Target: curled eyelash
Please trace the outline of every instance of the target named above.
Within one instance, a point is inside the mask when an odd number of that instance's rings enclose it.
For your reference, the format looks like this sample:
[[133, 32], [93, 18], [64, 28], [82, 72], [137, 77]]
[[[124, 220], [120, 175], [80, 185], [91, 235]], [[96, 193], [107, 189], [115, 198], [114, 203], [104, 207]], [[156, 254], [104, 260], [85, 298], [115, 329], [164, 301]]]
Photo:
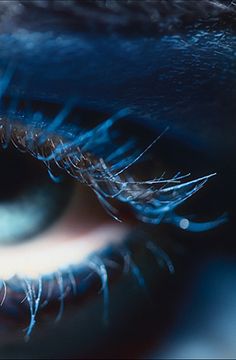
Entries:
[[[112, 204], [112, 200], [117, 200], [130, 206], [137, 219], [145, 223], [158, 224], [162, 222], [171, 223], [185, 230], [194, 231], [201, 231], [210, 229], [225, 221], [225, 216], [208, 223], [197, 223], [179, 216], [175, 213], [175, 209], [182, 203], [201, 189], [213, 174], [202, 177], [194, 180], [184, 181], [190, 174], [185, 175], [177, 174], [169, 179], [164, 178], [164, 174], [157, 178], [140, 181], [130, 174], [130, 168], [145, 156], [163, 134], [155, 138], [153, 142], [144, 149], [140, 149], [136, 141], [132, 138], [117, 145], [115, 132], [112, 127], [120, 119], [129, 115], [129, 109], [123, 109], [99, 125], [89, 130], [79, 129], [78, 134], [66, 131], [64, 127], [67, 118], [74, 105], [74, 100], [68, 102], [59, 114], [50, 122], [40, 113], [31, 114], [28, 122], [24, 114], [20, 116], [22, 121], [16, 115], [17, 100], [0, 119], [0, 142], [5, 150], [11, 142], [20, 151], [28, 153], [47, 166], [50, 177], [55, 181], [59, 181], [63, 170], [78, 181], [90, 187], [106, 210], [114, 218], [119, 221], [119, 212]], [[59, 308], [56, 321], [60, 320], [63, 313], [66, 299], [70, 294], [78, 295], [78, 268], [72, 266], [49, 275], [42, 276], [38, 279], [14, 278], [0, 284], [1, 303], [3, 307], [9, 293], [17, 294], [17, 305], [23, 301], [30, 313], [30, 321], [26, 331], [26, 339], [28, 339], [36, 323], [39, 310], [47, 305], [51, 300], [56, 298], [59, 302]], [[99, 276], [104, 303], [104, 321], [108, 322], [109, 296], [109, 280], [108, 269], [110, 265], [98, 255], [93, 256], [84, 263], [91, 272]], [[132, 258], [131, 252], [124, 248], [121, 254], [124, 260], [124, 268], [129, 270], [140, 286], [145, 289], [145, 280], [139, 268]], [[174, 267], [168, 255], [153, 242], [147, 242], [146, 247], [153, 255], [159, 265], [165, 266], [170, 273], [174, 274]], [[2, 79], [0, 79], [0, 98], [4, 93], [9, 83], [13, 70], [9, 67]], [[13, 301], [9, 295], [9, 301]]]
[[185, 230], [201, 231], [215, 227], [225, 221], [225, 216], [206, 224], [207, 226], [195, 223], [190, 220], [177, 216], [174, 211], [177, 207], [203, 187], [208, 180], [216, 174], [212, 174], [189, 181], [181, 182], [191, 174], [183, 175], [179, 173], [167, 180], [163, 175], [154, 179], [138, 181], [127, 171], [145, 155], [164, 133], [167, 129], [143, 150], [139, 150], [134, 138], [129, 139], [118, 147], [116, 143], [112, 141], [112, 126], [120, 119], [129, 115], [129, 109], [123, 109], [102, 123], [90, 130], [81, 129], [79, 135], [67, 137], [61, 134], [61, 128], [73, 105], [72, 100], [62, 110], [49, 125], [37, 119], [42, 120], [39, 113], [34, 114], [29, 124], [23, 125], [6, 117], [0, 118], [0, 142], [3, 148], [7, 148], [10, 142], [19, 150], [28, 153], [45, 164], [48, 169], [49, 176], [57, 183], [62, 177], [55, 175], [55, 171], [61, 170], [66, 172], [78, 181], [85, 184], [91, 188], [106, 211], [119, 222], [119, 212], [112, 204], [113, 199], [128, 204], [137, 219], [145, 223], [156, 224], [163, 222], [171, 223]]
[[[204, 186], [208, 180], [216, 174], [212, 174], [185, 182], [181, 181], [189, 176], [178, 173], [170, 179], [164, 178], [164, 174], [157, 178], [139, 181], [127, 171], [147, 153], [167, 130], [157, 137], [142, 151], [133, 137], [118, 145], [115, 140], [115, 133], [112, 129], [113, 125], [120, 119], [126, 117], [130, 114], [130, 110], [126, 108], [121, 110], [97, 126], [89, 130], [80, 129], [77, 135], [64, 131], [63, 127], [69, 114], [76, 104], [76, 99], [70, 99], [54, 119], [43, 119], [42, 112], [31, 113], [27, 120], [24, 113], [17, 116], [23, 118], [24, 125], [19, 123], [16, 118], [18, 98], [12, 100], [4, 116], [0, 117], [0, 142], [3, 148], [7, 148], [10, 142], [20, 151], [26, 152], [42, 162], [47, 166], [49, 175], [55, 183], [61, 181], [61, 176], [55, 175], [55, 170], [63, 170], [78, 181], [85, 184], [91, 188], [106, 211], [119, 222], [119, 211], [111, 204], [114, 199], [129, 205], [137, 219], [145, 223], [156, 224], [163, 222], [174, 224], [184, 230], [202, 231], [213, 228], [226, 221], [226, 215], [210, 222], [200, 224], [175, 214], [175, 209]], [[6, 91], [14, 73], [14, 66], [10, 62], [0, 81], [0, 101]]]

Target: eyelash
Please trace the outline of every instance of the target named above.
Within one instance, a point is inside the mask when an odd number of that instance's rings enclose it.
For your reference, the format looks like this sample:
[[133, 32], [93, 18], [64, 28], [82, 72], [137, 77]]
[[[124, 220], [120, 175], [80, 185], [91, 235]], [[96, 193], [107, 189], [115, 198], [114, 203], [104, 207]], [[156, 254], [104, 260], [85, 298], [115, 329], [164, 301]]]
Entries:
[[[6, 281], [1, 280], [0, 287], [0, 301], [1, 311], [4, 311], [3, 306], [7, 300], [5, 311], [7, 315], [10, 307], [10, 315], [17, 313], [18, 315], [30, 312], [30, 318], [28, 326], [24, 329], [25, 335], [25, 341], [29, 340], [33, 329], [36, 324], [36, 317], [40, 311], [44, 309], [48, 304], [55, 301], [59, 302], [58, 311], [55, 320], [57, 322], [62, 318], [66, 300], [75, 299], [77, 294], [85, 293], [89, 289], [95, 293], [102, 293], [103, 299], [103, 313], [102, 317], [105, 324], [109, 322], [109, 287], [113, 277], [121, 276], [124, 274], [130, 273], [140, 288], [147, 292], [145, 280], [140, 269], [133, 260], [132, 251], [128, 248], [129, 238], [124, 241], [123, 246], [111, 246], [105, 250], [89, 257], [80, 266], [72, 265], [62, 269], [58, 269], [56, 273], [47, 274], [36, 279], [16, 276]], [[165, 251], [160, 247], [156, 243], [145, 231], [138, 232], [139, 243], [142, 242], [147, 252], [151, 254], [159, 267], [164, 268], [172, 275], [175, 273], [174, 265]], [[94, 288], [94, 282], [97, 280], [93, 277], [99, 277], [100, 289]], [[133, 234], [129, 234], [130, 238], [133, 238]], [[83, 288], [83, 282], [85, 285], [85, 291]], [[89, 272], [85, 272], [85, 267]], [[7, 296], [9, 293], [9, 303]]]
[[[183, 176], [179, 173], [169, 180], [162, 177], [137, 182], [127, 171], [131, 166], [139, 161], [151, 148], [164, 133], [159, 136], [147, 147], [143, 150], [137, 150], [138, 145], [135, 139], [131, 139], [118, 148], [115, 145], [112, 127], [118, 120], [129, 115], [129, 110], [125, 108], [91, 130], [80, 130], [80, 134], [76, 136], [73, 131], [67, 133], [62, 126], [75, 102], [71, 100], [62, 110], [59, 114], [50, 124], [39, 113], [28, 114], [30, 121], [26, 119], [25, 114], [14, 114], [15, 108], [9, 108], [4, 116], [0, 120], [0, 138], [3, 148], [7, 148], [10, 142], [19, 150], [30, 154], [47, 165], [50, 177], [55, 181], [59, 180], [53, 173], [52, 166], [64, 170], [77, 180], [89, 186], [96, 194], [99, 200], [104, 207], [116, 220], [120, 221], [117, 210], [110, 203], [110, 199], [116, 199], [129, 205], [134, 212], [137, 219], [147, 223], [156, 224], [167, 222], [189, 231], [202, 231], [210, 229], [226, 221], [224, 216], [208, 223], [195, 223], [175, 214], [174, 209], [199, 190], [213, 174], [183, 183], [180, 182], [191, 174]], [[2, 281], [0, 288], [2, 295], [1, 305], [4, 304], [8, 292], [17, 287], [18, 299], [20, 294], [24, 293], [30, 310], [30, 323], [26, 331], [26, 338], [29, 338], [35, 323], [38, 310], [43, 306], [39, 303], [47, 304], [52, 295], [61, 302], [57, 320], [61, 317], [63, 310], [65, 297], [70, 293], [76, 293], [76, 280], [78, 268], [73, 267], [47, 276], [38, 280], [17, 278], [6, 282]], [[104, 298], [104, 318], [107, 318], [108, 304], [108, 266], [99, 254], [86, 261], [86, 265], [99, 276]], [[128, 268], [137, 280], [140, 286], [144, 286], [144, 282], [141, 272], [132, 259], [132, 255], [124, 245], [123, 250], [118, 249], [124, 263], [122, 269]], [[145, 241], [146, 247], [154, 256], [158, 263], [160, 258], [171, 274], [175, 271], [167, 254], [151, 240]], [[0, 100], [10, 80], [12, 72], [10, 67], [0, 82]], [[53, 289], [57, 283], [57, 291], [53, 294]], [[66, 272], [68, 274], [67, 283], [65, 277]]]
[[7, 117], [0, 119], [0, 141], [5, 149], [11, 141], [18, 150], [27, 152], [39, 160], [44, 162], [47, 167], [50, 176], [55, 182], [60, 181], [60, 177], [54, 176], [52, 168], [57, 167], [65, 171], [71, 176], [90, 187], [95, 193], [99, 201], [110, 215], [120, 222], [117, 209], [110, 204], [110, 200], [115, 199], [127, 204], [131, 207], [137, 219], [145, 223], [158, 224], [162, 222], [171, 223], [183, 229], [188, 229], [194, 231], [201, 231], [206, 227], [211, 228], [222, 222], [223, 218], [218, 219], [203, 226], [189, 221], [182, 226], [184, 218], [177, 216], [174, 212], [175, 208], [202, 188], [209, 178], [216, 174], [209, 175], [182, 183], [181, 180], [189, 176], [189, 174], [183, 176], [179, 173], [170, 179], [165, 180], [163, 176], [149, 180], [137, 181], [127, 171], [133, 164], [137, 163], [165, 132], [160, 135], [147, 147], [141, 151], [135, 149], [136, 143], [134, 139], [127, 140], [118, 148], [114, 145], [114, 141], [111, 136], [112, 126], [120, 119], [129, 115], [129, 109], [122, 110], [91, 130], [82, 130], [80, 134], [69, 139], [56, 134], [61, 132], [60, 128], [71, 109], [71, 104], [65, 107], [53, 121], [48, 125], [44, 122], [33, 121], [39, 116], [38, 112], [32, 116], [31, 123], [23, 126]]

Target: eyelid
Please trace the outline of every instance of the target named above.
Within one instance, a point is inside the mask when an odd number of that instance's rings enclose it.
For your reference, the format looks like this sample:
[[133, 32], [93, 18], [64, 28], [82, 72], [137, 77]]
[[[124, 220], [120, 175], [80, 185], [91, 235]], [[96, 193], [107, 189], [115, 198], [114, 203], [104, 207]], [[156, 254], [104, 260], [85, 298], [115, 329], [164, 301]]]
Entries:
[[[65, 302], [78, 305], [92, 296], [96, 296], [101, 289], [102, 284], [100, 271], [95, 271], [91, 266], [96, 264], [96, 259], [92, 254], [84, 263], [72, 265], [62, 268], [53, 273], [45, 274], [36, 278], [17, 276], [11, 278], [0, 282], [0, 302], [3, 321], [3, 326], [2, 328], [4, 332], [10, 329], [14, 331], [16, 326], [27, 326], [25, 330], [26, 340], [29, 338], [35, 324], [35, 319], [39, 316], [38, 312], [53, 316], [57, 320], [62, 316], [63, 307]], [[122, 278], [124, 262], [124, 258], [118, 250], [116, 246], [112, 246], [96, 254], [102, 264], [115, 262], [116, 266], [106, 266], [110, 285], [113, 281]], [[40, 302], [40, 307], [34, 308], [38, 299]], [[60, 283], [59, 276], [63, 282], [63, 288], [60, 287]], [[35, 297], [31, 298], [30, 293], [34, 293]], [[28, 318], [30, 314], [30, 324]], [[6, 316], [6, 322], [4, 321]]]
[[[56, 133], [69, 112], [66, 107], [49, 125], [34, 124], [30, 126], [22, 125], [7, 118], [1, 118], [0, 140], [7, 147], [7, 142], [12, 141], [15, 146], [29, 153], [46, 164], [49, 174], [53, 180], [58, 181], [52, 171], [52, 167], [57, 167], [68, 173], [77, 180], [89, 186], [95, 193], [98, 199], [107, 211], [115, 219], [120, 221], [117, 209], [111, 204], [111, 200], [115, 199], [130, 206], [137, 218], [143, 222], [158, 224], [162, 221], [176, 223], [169, 214], [179, 205], [199, 190], [213, 174], [179, 184], [184, 177], [178, 173], [170, 179], [166, 179], [162, 176], [150, 180], [138, 181], [128, 172], [129, 168], [141, 158], [154, 144], [160, 136], [144, 149], [140, 150], [137, 146], [135, 141], [131, 145], [130, 141], [125, 141], [120, 147], [123, 151], [117, 151], [115, 139], [111, 140], [112, 126], [121, 118], [128, 115], [128, 110], [124, 109], [90, 130], [84, 130], [81, 135], [76, 135], [74, 139], [66, 139]], [[63, 114], [62, 120], [59, 115]]]
[[[75, 134], [71, 137], [58, 135], [62, 126], [76, 102], [72, 97], [54, 118], [48, 119], [45, 123], [42, 115], [41, 123], [32, 123], [37, 114], [31, 113], [31, 124], [27, 124], [27, 118], [19, 136], [18, 132], [18, 125], [13, 126], [14, 117], [10, 116], [12, 108], [8, 108], [6, 117], [1, 119], [1, 141], [5, 149], [11, 140], [19, 150], [28, 152], [39, 160], [43, 161], [47, 167], [49, 176], [58, 183], [61, 178], [53, 173], [55, 167], [67, 172], [78, 181], [84, 183], [92, 189], [107, 212], [117, 221], [121, 221], [116, 208], [111, 203], [114, 199], [129, 206], [137, 219], [147, 223], [156, 224], [163, 222], [169, 222], [176, 225], [173, 215], [176, 208], [200, 189], [215, 173], [179, 184], [187, 175], [183, 176], [179, 172], [169, 179], [165, 179], [162, 175], [151, 180], [137, 181], [129, 171], [131, 166], [140, 160], [147, 151], [155, 144], [162, 134], [157, 137], [145, 149], [139, 149], [135, 142], [130, 147], [130, 140], [123, 140], [123, 144], [119, 143], [120, 149], [124, 149], [121, 153], [117, 152], [117, 145], [115, 137], [111, 135], [113, 125], [122, 118], [126, 118], [129, 114], [129, 109], [123, 109], [90, 130], [82, 130], [80, 134]], [[1, 87], [6, 90], [4, 84], [5, 79], [10, 82], [11, 76], [7, 73], [0, 83]], [[15, 104], [15, 111], [18, 106]]]
[[[234, 71], [234, 36], [227, 31], [199, 31], [191, 31], [184, 35], [179, 35], [164, 36], [159, 39], [152, 38], [125, 39], [114, 37], [95, 37], [84, 34], [75, 35], [67, 34], [60, 36], [49, 33], [18, 32], [10, 35], [6, 34], [0, 35], [1, 67], [12, 59], [16, 59], [18, 74], [12, 83], [11, 92], [18, 91], [29, 97], [53, 98], [64, 102], [70, 97], [78, 95], [82, 105], [88, 108], [95, 108], [112, 113], [117, 111], [122, 107], [134, 105], [137, 109], [137, 115], [152, 115], [155, 120], [167, 102], [162, 100], [162, 93], [170, 102], [183, 100], [183, 93], [195, 95], [196, 91], [202, 91], [202, 84], [199, 77], [199, 72], [203, 74], [203, 80], [208, 81], [219, 76], [219, 72], [212, 70], [212, 60], [221, 69], [220, 73]], [[181, 78], [181, 85], [172, 86], [179, 74]], [[194, 67], [200, 70], [194, 73]], [[184, 79], [180, 74], [186, 73]], [[188, 81], [190, 77], [192, 81]]]

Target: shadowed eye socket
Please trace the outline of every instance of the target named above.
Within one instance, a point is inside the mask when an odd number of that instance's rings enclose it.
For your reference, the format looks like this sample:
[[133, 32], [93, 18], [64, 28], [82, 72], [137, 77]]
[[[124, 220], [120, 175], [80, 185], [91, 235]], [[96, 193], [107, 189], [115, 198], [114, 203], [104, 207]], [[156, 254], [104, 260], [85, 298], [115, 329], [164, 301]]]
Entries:
[[[9, 325], [17, 312], [20, 325], [27, 326], [26, 333], [30, 335], [36, 321], [51, 313], [59, 319], [67, 302], [76, 306], [99, 291], [103, 294], [104, 312], [99, 307], [98, 311], [106, 324], [110, 284], [128, 270], [145, 293], [146, 284], [135, 257], [139, 258], [146, 250], [149, 255], [141, 262], [153, 262], [151, 268], [160, 267], [165, 274], [175, 272], [171, 259], [157, 241], [152, 241], [149, 226], [143, 237], [141, 230], [132, 235], [131, 243], [125, 239], [138, 221], [158, 223], [164, 221], [163, 211], [156, 213], [157, 201], [166, 215], [165, 220], [186, 230], [196, 231], [209, 229], [225, 221], [225, 217], [202, 224], [191, 218], [169, 212], [171, 203], [176, 207], [202, 187], [210, 174], [215, 172], [215, 165], [198, 161], [188, 146], [173, 148], [180, 139], [184, 144], [192, 142], [196, 120], [203, 117], [207, 121], [218, 113], [211, 113], [220, 97], [217, 93], [214, 101], [204, 98], [219, 80], [223, 84], [232, 72], [232, 50], [228, 45], [232, 39], [232, 33], [193, 31], [187, 37], [167, 36], [159, 39], [147, 38], [122, 39], [117, 36], [100, 36], [70, 33], [65, 35], [36, 33], [24, 30], [14, 34], [1, 36], [1, 61], [4, 65], [1, 79], [7, 79], [6, 60], [16, 57], [20, 71], [14, 74], [8, 88], [2, 91], [0, 139], [5, 148], [10, 142], [19, 150], [26, 152], [23, 156], [33, 155], [37, 164], [46, 163], [46, 168], [41, 168], [44, 180], [47, 167], [52, 179], [56, 182], [67, 173], [75, 179], [87, 184], [90, 189], [69, 183], [70, 188], [60, 184], [50, 184], [50, 189], [56, 189], [56, 207], [53, 195], [54, 190], [50, 190], [50, 196], [44, 193], [46, 200], [59, 211], [58, 201], [69, 201], [74, 195], [79, 202], [72, 200], [65, 217], [61, 217], [70, 232], [70, 239], [63, 235], [64, 229], [56, 223], [54, 228], [61, 236], [54, 236], [52, 241], [44, 238], [44, 247], [41, 242], [33, 241], [31, 245], [35, 249], [41, 276], [19, 276], [3, 281], [1, 287], [3, 315]], [[86, 213], [95, 217], [89, 220], [95, 228], [90, 237], [85, 236], [83, 229], [77, 229], [79, 219], [70, 215], [72, 210], [82, 216], [84, 226]], [[71, 224], [84, 236], [82, 248], [70, 247], [72, 257], [68, 256], [68, 243], [75, 234], [71, 229]], [[20, 251], [22, 262], [36, 263], [27, 248], [23, 246]], [[98, 220], [109, 225], [105, 236], [96, 228]], [[189, 182], [183, 176], [196, 169], [197, 182]], [[167, 131], [155, 145], [154, 143], [168, 122], [170, 126], [170, 139]], [[75, 265], [76, 250], [85, 262]], [[42, 274], [43, 258], [51, 270]], [[56, 237], [59, 242], [58, 249], [50, 247]], [[227, 90], [218, 108], [230, 97]], [[170, 181], [162, 183], [166, 169]], [[217, 71], [209, 72], [212, 68], [212, 54], [214, 54], [214, 66]], [[99, 205], [99, 201], [112, 216], [108, 216]], [[61, 262], [54, 264], [55, 256], [61, 256]], [[229, 116], [230, 110], [225, 106], [224, 115]], [[186, 121], [191, 115], [191, 126], [186, 126]], [[71, 105], [76, 97], [77, 102], [74, 111]], [[210, 220], [206, 208], [204, 220]], [[206, 146], [203, 135], [199, 144]], [[61, 104], [52, 111], [51, 104]], [[226, 57], [219, 54], [218, 49], [223, 50]], [[98, 239], [95, 246], [92, 235]], [[84, 253], [85, 241], [89, 247]], [[58, 265], [63, 268], [52, 272]], [[116, 222], [121, 216], [123, 223]], [[31, 168], [31, 159], [26, 167]], [[132, 116], [125, 112], [130, 109]], [[71, 115], [73, 122], [67, 121]], [[206, 73], [210, 78], [206, 82]]]
[[[54, 116], [49, 104], [33, 103], [27, 108], [22, 101], [13, 102], [7, 98], [3, 98], [0, 138], [3, 148], [3, 163], [17, 162], [18, 168], [14, 167], [15, 175], [6, 169], [5, 182], [8, 186], [8, 192], [11, 193], [11, 181], [19, 172], [23, 178], [15, 192], [26, 193], [31, 221], [26, 221], [27, 226], [33, 226], [35, 221], [39, 224], [41, 232], [35, 225], [34, 233], [28, 233], [28, 227], [14, 228], [17, 245], [6, 246], [13, 237], [10, 224], [17, 220], [17, 216], [11, 211], [12, 221], [8, 221], [8, 237], [3, 237], [4, 246], [1, 250], [2, 305], [9, 319], [8, 308], [13, 306], [20, 311], [23, 322], [25, 311], [29, 311], [30, 320], [25, 334], [29, 337], [41, 312], [53, 310], [52, 304], [59, 302], [56, 320], [60, 319], [66, 302], [74, 302], [99, 289], [98, 282], [103, 293], [104, 305], [103, 320], [107, 321], [109, 281], [129, 270], [140, 286], [145, 288], [145, 283], [140, 270], [132, 258], [132, 252], [127, 247], [127, 239], [134, 230], [135, 218], [143, 222], [157, 224], [161, 222], [168, 222], [191, 231], [205, 231], [225, 222], [225, 217], [204, 223], [199, 223], [175, 214], [173, 210], [200, 189], [210, 176], [188, 181], [189, 174], [182, 175], [169, 163], [168, 168], [173, 167], [170, 179], [162, 174], [162, 166], [167, 166], [163, 156], [158, 163], [155, 159], [157, 140], [162, 140], [165, 144], [163, 137], [158, 136], [150, 143], [152, 132], [148, 133], [148, 128], [139, 126], [129, 119], [127, 110], [114, 114], [92, 126], [78, 126], [78, 121], [73, 123], [73, 115], [78, 114], [78, 110], [71, 114], [70, 119], [67, 105]], [[175, 272], [171, 257], [141, 229], [137, 233], [141, 239], [134, 241], [141, 244], [160, 267], [164, 267], [171, 275]], [[41, 206], [45, 206], [48, 212], [42, 212], [46, 219], [53, 213], [58, 218], [53, 226], [47, 228], [37, 219], [37, 214], [42, 214]], [[45, 177], [46, 169], [55, 184], [48, 182]], [[37, 193], [36, 189], [40, 189], [42, 201], [37, 201]], [[65, 175], [69, 176], [67, 182], [59, 184]], [[25, 219], [27, 212], [27, 206], [20, 218]], [[88, 115], [84, 109], [81, 113], [86, 119]], [[34, 200], [34, 210], [30, 208], [31, 200]], [[144, 128], [146, 132], [145, 137], [141, 136]], [[107, 211], [99, 207], [99, 201]], [[28, 180], [28, 184], [24, 184], [24, 177]], [[105, 253], [112, 248], [108, 257]], [[40, 105], [40, 110], [32, 109]], [[90, 113], [90, 125], [93, 120]], [[30, 198], [32, 191], [35, 198]], [[120, 208], [120, 203], [126, 205]], [[36, 163], [40, 165], [37, 169]]]

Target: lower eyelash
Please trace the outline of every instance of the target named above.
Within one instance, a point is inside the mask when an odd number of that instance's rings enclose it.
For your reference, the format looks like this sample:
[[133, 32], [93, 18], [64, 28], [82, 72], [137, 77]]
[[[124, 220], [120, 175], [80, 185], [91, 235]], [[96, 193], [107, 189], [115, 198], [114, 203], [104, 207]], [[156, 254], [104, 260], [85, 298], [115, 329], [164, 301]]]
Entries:
[[[115, 142], [112, 127], [117, 120], [128, 115], [130, 110], [124, 109], [91, 130], [82, 129], [78, 135], [64, 129], [62, 125], [73, 105], [71, 100], [62, 110], [50, 124], [44, 120], [40, 113], [31, 114], [31, 120], [27, 122], [24, 115], [15, 117], [13, 110], [7, 112], [7, 116], [0, 117], [0, 142], [5, 149], [11, 143], [20, 151], [25, 152], [45, 163], [51, 178], [55, 181], [61, 179], [54, 175], [55, 170], [63, 170], [78, 181], [84, 183], [94, 191], [102, 205], [119, 222], [119, 212], [111, 205], [111, 200], [116, 199], [129, 205], [132, 209], [137, 219], [143, 222], [154, 224], [165, 222], [171, 223], [183, 229], [193, 231], [200, 231], [212, 228], [225, 221], [224, 217], [206, 224], [202, 223], [196, 224], [175, 214], [174, 209], [200, 189], [212, 175], [183, 183], [180, 182], [187, 177], [179, 173], [169, 180], [161, 176], [152, 180], [138, 181], [128, 173], [129, 168], [143, 157], [148, 150], [156, 143], [160, 136], [155, 139], [145, 150], [139, 150], [135, 139], [128, 140], [118, 147]], [[0, 290], [2, 308], [7, 301], [6, 310], [8, 314], [10, 307], [19, 309], [20, 303], [30, 312], [30, 321], [26, 331], [26, 339], [28, 339], [36, 323], [39, 310], [45, 307], [50, 301], [59, 301], [59, 308], [56, 321], [60, 320], [64, 309], [64, 303], [69, 296], [77, 296], [79, 290], [78, 279], [81, 280], [79, 266], [72, 266], [37, 279], [13, 278], [1, 283]], [[114, 265], [98, 254], [95, 255], [85, 261], [85, 267], [89, 268], [91, 273], [96, 274], [99, 278], [103, 295], [104, 309], [103, 319], [108, 322], [109, 298], [109, 272]], [[124, 246], [118, 250], [123, 262], [123, 267], [115, 264], [116, 269], [122, 273], [129, 271], [142, 289], [146, 289], [145, 280], [139, 268], [132, 258], [132, 253]], [[158, 265], [165, 266], [172, 275], [175, 271], [170, 258], [157, 244], [150, 240], [144, 245], [157, 261]], [[9, 80], [10, 76], [6, 74], [5, 79]], [[5, 88], [1, 87], [3, 93]]]
[[[146, 286], [145, 279], [139, 267], [134, 261], [131, 251], [125, 243], [122, 247], [112, 247], [99, 254], [93, 255], [86, 259], [80, 267], [76, 265], [72, 265], [66, 268], [60, 269], [56, 272], [44, 275], [36, 279], [32, 278], [22, 278], [16, 276], [6, 281], [1, 281], [0, 288], [0, 303], [2, 312], [6, 311], [8, 317], [17, 313], [21, 318], [20, 313], [24, 317], [25, 312], [29, 312], [30, 317], [28, 326], [25, 330], [25, 340], [28, 341], [35, 325], [40, 311], [53, 302], [59, 302], [58, 311], [55, 320], [57, 323], [62, 317], [66, 301], [80, 297], [91, 291], [101, 293], [103, 297], [103, 312], [102, 317], [105, 325], [109, 320], [109, 287], [113, 278], [125, 274], [130, 273], [139, 286], [144, 292], [148, 291]], [[153, 256], [160, 269], [165, 267], [170, 274], [175, 274], [174, 266], [171, 260], [164, 250], [159, 246], [143, 232], [141, 240], [146, 250]], [[100, 285], [92, 290], [97, 277], [99, 278]]]
[[[175, 208], [199, 190], [213, 174], [194, 180], [183, 183], [180, 182], [186, 177], [179, 174], [168, 180], [162, 177], [144, 181], [137, 181], [127, 171], [135, 163], [152, 147], [159, 137], [154, 140], [145, 150], [137, 150], [137, 145], [133, 139], [126, 142], [121, 146], [117, 148], [111, 136], [113, 124], [119, 119], [128, 115], [129, 111], [125, 108], [92, 130], [82, 130], [78, 137], [63, 131], [62, 126], [73, 104], [72, 100], [49, 125], [44, 121], [39, 113], [33, 114], [30, 121], [24, 125], [10, 116], [0, 118], [0, 138], [3, 148], [7, 148], [10, 142], [20, 151], [27, 152], [39, 160], [44, 162], [48, 169], [49, 174], [54, 181], [59, 180], [52, 170], [57, 169], [64, 170], [77, 180], [84, 183], [93, 190], [104, 207], [118, 221], [118, 211], [109, 203], [114, 198], [129, 205], [137, 218], [143, 222], [154, 224], [165, 222], [171, 223], [183, 229], [193, 231], [201, 231], [206, 229], [206, 224], [196, 224], [175, 214]], [[28, 339], [35, 325], [39, 310], [47, 305], [53, 299], [59, 300], [59, 310], [56, 320], [60, 320], [62, 315], [66, 298], [70, 295], [78, 295], [77, 280], [79, 276], [79, 266], [71, 266], [70, 268], [59, 270], [55, 273], [37, 279], [15, 278], [2, 283], [0, 290], [2, 295], [1, 306], [8, 300], [8, 293], [17, 296], [16, 303], [19, 308], [19, 302], [25, 302], [30, 313], [30, 322], [26, 330], [26, 339]], [[98, 254], [86, 260], [85, 264], [91, 271], [99, 276], [104, 299], [104, 320], [108, 321], [109, 291], [109, 268], [102, 256]], [[124, 265], [120, 272], [129, 270], [142, 288], [145, 289], [145, 281], [139, 268], [134, 262], [130, 251], [124, 247], [118, 251], [122, 257]], [[165, 265], [170, 273], [174, 274], [174, 267], [168, 255], [153, 242], [148, 240], [146, 247], [153, 255], [159, 264]], [[10, 79], [10, 75], [6, 74], [4, 87], [0, 82], [0, 99]], [[208, 223], [208, 229], [216, 226], [225, 221], [224, 217]], [[9, 311], [8, 303], [5, 311]]]
[[[128, 172], [129, 168], [143, 157], [148, 150], [155, 144], [162, 134], [155, 139], [149, 146], [142, 151], [138, 150], [134, 139], [128, 140], [117, 148], [112, 137], [112, 127], [116, 121], [128, 115], [130, 110], [124, 109], [91, 130], [82, 130], [78, 136], [65, 136], [65, 130], [61, 136], [61, 126], [71, 108], [71, 103], [62, 110], [62, 112], [48, 125], [40, 121], [32, 122], [28, 125], [22, 125], [18, 122], [5, 117], [0, 119], [0, 141], [4, 149], [11, 142], [18, 150], [27, 152], [39, 160], [44, 162], [47, 167], [50, 177], [55, 181], [60, 181], [61, 176], [55, 176], [54, 171], [58, 169], [65, 171], [74, 178], [90, 187], [95, 193], [98, 199], [108, 213], [115, 219], [120, 221], [118, 211], [110, 202], [114, 199], [129, 205], [137, 219], [145, 223], [156, 224], [163, 222], [171, 223], [184, 230], [201, 231], [208, 230], [226, 221], [225, 216], [202, 226], [182, 217], [175, 215], [174, 209], [203, 187], [208, 180], [213, 174], [185, 182], [180, 182], [190, 174], [183, 176], [179, 173], [170, 179], [166, 179], [162, 176], [149, 180], [137, 181]], [[38, 118], [34, 115], [33, 119]]]

